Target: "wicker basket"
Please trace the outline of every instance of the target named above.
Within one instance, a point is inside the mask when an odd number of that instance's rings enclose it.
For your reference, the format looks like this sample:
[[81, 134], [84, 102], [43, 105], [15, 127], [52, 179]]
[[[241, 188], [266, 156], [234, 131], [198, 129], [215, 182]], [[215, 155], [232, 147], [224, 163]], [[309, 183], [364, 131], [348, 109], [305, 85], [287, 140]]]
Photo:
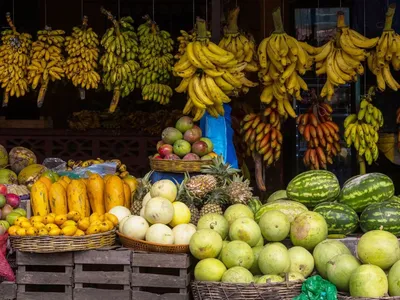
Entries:
[[128, 237], [117, 231], [117, 233], [123, 246], [127, 248], [133, 249], [137, 251], [151, 252], [168, 253], [190, 253], [189, 245], [166, 245], [140, 240], [135, 239]]
[[114, 245], [116, 238], [115, 229], [110, 231], [102, 233], [82, 236], [10, 236], [10, 239], [12, 248], [23, 252], [46, 253], [50, 253], [74, 251], [79, 251], [95, 249]]
[[200, 172], [202, 166], [211, 164], [213, 160], [190, 160], [192, 161], [184, 160], [166, 160], [156, 159], [149, 157], [151, 169], [155, 171], [163, 172], [178, 173], [186, 173], [184, 172], [193, 173]]
[[282, 283], [258, 284], [250, 283], [252, 284], [237, 284], [216, 282], [194, 281], [191, 284], [192, 292], [194, 300], [267, 300], [291, 300], [295, 297], [301, 294], [302, 282], [291, 282], [287, 281]]
[[[358, 297], [352, 297], [347, 294], [341, 293], [339, 292], [337, 296], [338, 300], [375, 300], [378, 298], [374, 298]], [[388, 300], [400, 300], [400, 296], [395, 296], [391, 297], [387, 296], [388, 297], [379, 297], [379, 299]]]

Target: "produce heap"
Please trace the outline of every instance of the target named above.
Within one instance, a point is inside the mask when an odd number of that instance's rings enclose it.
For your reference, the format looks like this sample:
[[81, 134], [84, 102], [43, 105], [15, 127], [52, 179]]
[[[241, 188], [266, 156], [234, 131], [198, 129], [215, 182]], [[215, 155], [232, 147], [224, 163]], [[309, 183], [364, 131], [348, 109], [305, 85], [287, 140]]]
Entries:
[[29, 72], [28, 75], [28, 81], [34, 91], [39, 85], [40, 88], [37, 100], [37, 106], [42, 107], [45, 95], [47, 91], [49, 82], [50, 80], [54, 81], [59, 80], [65, 76], [65, 60], [62, 52], [65, 40], [64, 36], [65, 32], [62, 30], [53, 30], [46, 25], [45, 29], [37, 32], [37, 40], [32, 45], [30, 65], [28, 67]]
[[85, 168], [89, 167], [93, 165], [105, 163], [115, 163], [116, 165], [116, 172], [112, 175], [120, 176], [118, 177], [123, 178], [129, 176], [129, 172], [127, 170], [127, 166], [120, 161], [122, 160], [116, 159], [106, 160], [99, 158], [95, 159], [92, 159], [84, 161], [76, 161], [72, 160], [72, 159], [68, 160], [67, 164], [66, 171], [70, 171], [74, 170], [78, 168]]
[[85, 99], [85, 94], [84, 90], [97, 89], [101, 79], [99, 73], [97, 72], [98, 66], [98, 60], [100, 51], [98, 47], [99, 43], [98, 36], [92, 29], [88, 27], [88, 18], [84, 16], [81, 27], [73, 27], [71, 36], [66, 36], [65, 49], [68, 55], [65, 65], [65, 72], [67, 77], [76, 87], [80, 87], [81, 91], [81, 100]]
[[151, 100], [164, 105], [168, 104], [173, 93], [172, 88], [167, 84], [170, 80], [170, 75], [174, 62], [174, 58], [172, 54], [174, 42], [167, 31], [159, 29], [158, 25], [147, 15], [144, 18], [146, 22], [142, 24], [138, 27], [139, 47], [139, 60], [142, 68], [138, 71], [137, 78], [138, 85], [142, 88], [142, 94], [143, 100]]
[[123, 17], [118, 21], [113, 17], [111, 13], [103, 8], [101, 8], [101, 12], [106, 15], [109, 20], [113, 23], [113, 27], [110, 27], [103, 36], [101, 40], [101, 45], [105, 48], [105, 52], [101, 58], [100, 63], [103, 67], [103, 72], [104, 72], [102, 80], [106, 90], [109, 91], [113, 91], [113, 97], [110, 105], [109, 112], [112, 113], [116, 110], [120, 97], [126, 97], [133, 91], [136, 85], [137, 77], [137, 73], [140, 69], [140, 64], [134, 59], [137, 59], [139, 49], [138, 46], [137, 36], [132, 25], [133, 21], [132, 17]]
[[32, 38], [30, 34], [17, 32], [17, 31], [12, 21], [9, 12], [6, 16], [7, 21], [11, 29], [4, 30], [1, 34], [2, 45], [0, 47], [0, 76], [1, 88], [5, 89], [4, 92], [3, 102], [2, 106], [5, 107], [8, 105], [9, 96], [15, 96], [18, 98], [25, 95], [29, 91], [27, 77], [28, 70], [27, 68], [30, 63], [30, 54], [32, 42]]

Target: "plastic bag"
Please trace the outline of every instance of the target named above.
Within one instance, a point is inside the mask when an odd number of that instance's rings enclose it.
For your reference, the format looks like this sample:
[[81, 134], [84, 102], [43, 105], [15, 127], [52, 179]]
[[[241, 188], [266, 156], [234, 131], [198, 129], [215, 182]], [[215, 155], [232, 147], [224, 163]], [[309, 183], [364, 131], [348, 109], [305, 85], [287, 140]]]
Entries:
[[2, 280], [15, 282], [15, 276], [6, 258], [7, 243], [8, 237], [8, 233], [4, 233], [6, 234], [0, 236], [0, 279]]
[[59, 158], [45, 158], [42, 164], [43, 165], [48, 169], [57, 173], [66, 170], [67, 163], [61, 159]]
[[302, 293], [298, 296], [293, 299], [296, 300], [337, 300], [337, 291], [336, 286], [329, 282], [330, 281], [324, 280], [321, 276], [317, 275], [309, 278], [303, 283], [302, 288]]
[[231, 126], [231, 108], [228, 104], [224, 104], [225, 116], [217, 118], [213, 117], [206, 112], [204, 116], [200, 122], [200, 126], [203, 132], [203, 136], [207, 137], [213, 142], [214, 146], [214, 151], [215, 153], [224, 157], [225, 162], [230, 164], [234, 168], [238, 168], [238, 162], [233, 142], [233, 130]]
[[113, 162], [106, 162], [108, 163], [95, 164], [88, 167], [82, 168], [77, 168], [71, 171], [67, 171], [59, 172], [57, 173], [61, 176], [67, 176], [74, 179], [84, 178], [88, 178], [91, 173], [96, 173], [102, 176], [115, 174], [115, 173], [117, 169], [117, 163]]

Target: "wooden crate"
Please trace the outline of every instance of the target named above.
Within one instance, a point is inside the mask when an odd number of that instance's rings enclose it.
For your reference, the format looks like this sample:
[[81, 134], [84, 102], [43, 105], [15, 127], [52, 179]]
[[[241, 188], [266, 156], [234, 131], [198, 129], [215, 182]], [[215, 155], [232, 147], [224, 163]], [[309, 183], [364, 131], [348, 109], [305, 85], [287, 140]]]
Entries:
[[16, 284], [13, 282], [12, 282], [5, 281], [0, 283], [0, 299], [5, 300], [12, 300], [16, 299]]
[[72, 300], [73, 268], [73, 256], [72, 252], [48, 254], [30, 253], [17, 251], [17, 257], [16, 261], [18, 266], [16, 279], [17, 287], [17, 300], [42, 300], [46, 299], [65, 300]]
[[190, 255], [186, 254], [170, 254], [158, 253], [136, 252], [132, 252], [132, 277], [131, 281], [132, 291], [132, 300], [190, 300], [190, 283], [194, 262]]
[[74, 261], [75, 265], [74, 276], [74, 283], [73, 300], [96, 300], [100, 299], [121, 300], [131, 299], [130, 284], [131, 266], [130, 268], [131, 250], [121, 248], [114, 250], [94, 250], [74, 253]]

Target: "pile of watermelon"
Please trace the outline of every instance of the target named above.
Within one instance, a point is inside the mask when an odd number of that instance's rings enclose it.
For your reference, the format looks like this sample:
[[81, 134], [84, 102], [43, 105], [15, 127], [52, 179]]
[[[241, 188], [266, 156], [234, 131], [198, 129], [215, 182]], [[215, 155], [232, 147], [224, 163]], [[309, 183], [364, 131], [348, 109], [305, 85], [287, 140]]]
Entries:
[[375, 230], [384, 230], [400, 236], [400, 198], [394, 196], [394, 185], [392, 180], [384, 174], [378, 173], [372, 173], [355, 176], [347, 180], [341, 188], [337, 178], [332, 172], [321, 170], [312, 170], [300, 174], [291, 180], [286, 190], [277, 191], [268, 198], [267, 203], [261, 205], [255, 213], [255, 220], [258, 221], [265, 212], [273, 210], [279, 210], [288, 216], [289, 220], [293, 220], [300, 214], [311, 209], [324, 217], [328, 225], [329, 234], [335, 236], [345, 236], [355, 232], [359, 228], [364, 232]]

